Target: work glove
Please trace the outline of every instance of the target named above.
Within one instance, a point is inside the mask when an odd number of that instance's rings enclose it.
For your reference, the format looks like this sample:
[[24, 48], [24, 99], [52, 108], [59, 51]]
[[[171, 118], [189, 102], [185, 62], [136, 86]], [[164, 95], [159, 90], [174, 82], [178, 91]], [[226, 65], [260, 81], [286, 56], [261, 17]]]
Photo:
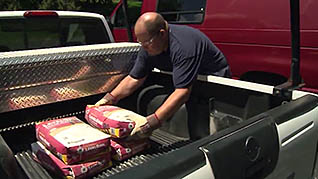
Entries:
[[109, 93], [107, 93], [104, 97], [95, 104], [95, 106], [110, 105], [116, 104], [118, 101], [116, 98], [117, 97], [115, 97]]
[[143, 118], [131, 119], [135, 122], [135, 126], [134, 128], [130, 134], [127, 139], [130, 140], [137, 140], [143, 138], [149, 137], [151, 135], [152, 131], [160, 127], [161, 125], [161, 123], [155, 113], [150, 115], [145, 118]]

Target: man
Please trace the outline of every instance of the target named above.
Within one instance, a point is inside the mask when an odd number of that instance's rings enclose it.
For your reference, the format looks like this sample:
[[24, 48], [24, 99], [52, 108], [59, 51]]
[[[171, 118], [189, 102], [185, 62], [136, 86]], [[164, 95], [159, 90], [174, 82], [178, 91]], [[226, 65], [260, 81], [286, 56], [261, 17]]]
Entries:
[[153, 12], [148, 12], [139, 17], [135, 25], [135, 33], [137, 40], [142, 46], [137, 58], [134, 66], [127, 77], [123, 79], [117, 87], [96, 103], [96, 105], [115, 104], [121, 99], [128, 96], [141, 86], [153, 68], [157, 68], [163, 70], [171, 70], [173, 74], [173, 81], [175, 89], [166, 100], [153, 114], [146, 117], [146, 120], [136, 122], [137, 127], [133, 130], [131, 135], [148, 133], [159, 127], [163, 121], [171, 117], [183, 104], [187, 102], [190, 96], [193, 84], [196, 79], [198, 74], [230, 77], [231, 75], [226, 59], [220, 50], [200, 31], [187, 26], [172, 25], [167, 23], [160, 14]]

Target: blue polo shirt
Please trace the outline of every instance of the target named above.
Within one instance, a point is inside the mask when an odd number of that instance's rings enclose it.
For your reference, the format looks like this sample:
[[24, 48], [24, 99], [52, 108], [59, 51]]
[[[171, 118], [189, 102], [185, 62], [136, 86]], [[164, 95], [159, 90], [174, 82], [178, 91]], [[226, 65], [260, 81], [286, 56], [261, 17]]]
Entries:
[[175, 88], [183, 88], [188, 86], [196, 79], [198, 74], [207, 75], [212, 75], [228, 77], [230, 76], [229, 66], [225, 57], [221, 51], [211, 42], [207, 36], [200, 31], [191, 27], [182, 25], [175, 25], [169, 24], [169, 42], [168, 49], [160, 54], [155, 56], [150, 56], [142, 47], [138, 54], [137, 58], [133, 67], [129, 74], [131, 77], [138, 79], [145, 77], [147, 75], [155, 68], [166, 71], [172, 71], [173, 77], [173, 81]]

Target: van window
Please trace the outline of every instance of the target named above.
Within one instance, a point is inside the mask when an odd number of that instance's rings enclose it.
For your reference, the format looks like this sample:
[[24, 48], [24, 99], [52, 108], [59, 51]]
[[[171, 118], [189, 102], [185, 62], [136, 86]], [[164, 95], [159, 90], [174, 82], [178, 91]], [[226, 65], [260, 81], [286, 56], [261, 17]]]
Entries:
[[204, 15], [204, 11], [206, 6], [206, 0], [198, 0], [194, 1], [190, 0], [159, 0], [158, 3], [157, 8], [157, 12], [161, 14], [169, 23], [202, 23]]
[[[141, 12], [142, 2], [141, 0], [129, 0], [127, 1], [128, 11], [128, 20], [130, 24], [130, 25], [134, 25], [140, 15]], [[123, 12], [123, 7], [122, 3], [116, 12], [116, 13], [114, 17], [115, 18], [113, 24], [114, 27], [126, 27], [125, 24], [125, 20]]]
[[58, 18], [28, 18], [6, 19], [0, 19], [0, 52], [19, 50], [35, 49], [55, 47], [71, 46], [76, 45], [85, 45], [105, 43], [109, 43], [110, 40], [103, 23], [101, 20], [93, 18], [77, 18], [79, 17], [65, 18], [62, 17]]

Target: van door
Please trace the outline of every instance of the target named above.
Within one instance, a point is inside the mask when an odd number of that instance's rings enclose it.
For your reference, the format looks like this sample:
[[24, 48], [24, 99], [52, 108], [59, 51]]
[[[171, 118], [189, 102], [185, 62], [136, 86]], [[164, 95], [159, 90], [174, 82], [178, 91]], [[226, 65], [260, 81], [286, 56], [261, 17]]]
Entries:
[[[110, 17], [110, 20], [113, 27], [113, 35], [116, 42], [124, 42], [129, 41], [129, 39], [125, 22], [125, 18], [123, 8], [123, 2], [124, 1], [120, 0], [118, 4], [117, 4]], [[141, 0], [127, 0], [127, 5], [128, 21], [132, 28], [133, 40], [136, 41], [136, 38], [133, 31], [133, 27], [136, 21], [142, 12], [143, 4], [146, 4]]]

